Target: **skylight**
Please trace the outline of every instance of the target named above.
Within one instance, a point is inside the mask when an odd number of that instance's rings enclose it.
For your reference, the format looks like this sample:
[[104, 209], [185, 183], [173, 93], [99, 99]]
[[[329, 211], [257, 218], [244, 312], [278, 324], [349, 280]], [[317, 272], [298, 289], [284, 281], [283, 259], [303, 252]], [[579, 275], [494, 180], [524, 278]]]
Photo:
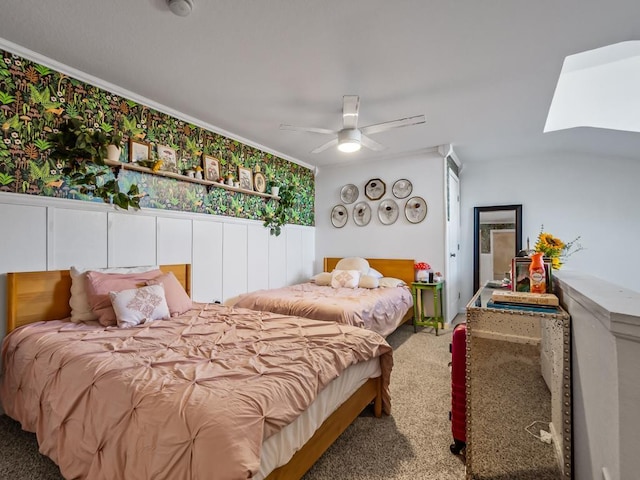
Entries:
[[544, 132], [580, 127], [592, 127], [636, 132], [640, 132], [640, 41], [628, 41], [568, 56], [565, 58], [546, 121]]

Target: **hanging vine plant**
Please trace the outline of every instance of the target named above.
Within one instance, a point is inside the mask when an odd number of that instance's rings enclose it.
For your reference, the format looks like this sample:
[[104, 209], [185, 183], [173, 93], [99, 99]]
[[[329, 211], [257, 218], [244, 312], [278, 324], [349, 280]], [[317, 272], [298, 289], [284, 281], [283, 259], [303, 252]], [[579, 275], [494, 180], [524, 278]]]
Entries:
[[[57, 133], [53, 133], [48, 136], [49, 141], [52, 145], [51, 158], [59, 161], [63, 164], [62, 172], [68, 179], [69, 184], [79, 188], [80, 193], [89, 194], [102, 199], [105, 203], [114, 204], [123, 209], [133, 208], [138, 209], [141, 196], [137, 184], [132, 184], [127, 192], [121, 191], [117, 180], [118, 168], [104, 163], [107, 156], [107, 146], [112, 145], [121, 146], [123, 136], [119, 132], [111, 133], [89, 128], [80, 120], [76, 118], [70, 118], [62, 125]], [[108, 179], [103, 178], [109, 174], [113, 177]]]
[[278, 236], [281, 234], [282, 228], [287, 222], [290, 210], [293, 205], [294, 199], [295, 197], [293, 187], [285, 185], [279, 187], [279, 199], [274, 201], [277, 201], [275, 209], [265, 209], [263, 216], [263, 226], [269, 229], [271, 235]]

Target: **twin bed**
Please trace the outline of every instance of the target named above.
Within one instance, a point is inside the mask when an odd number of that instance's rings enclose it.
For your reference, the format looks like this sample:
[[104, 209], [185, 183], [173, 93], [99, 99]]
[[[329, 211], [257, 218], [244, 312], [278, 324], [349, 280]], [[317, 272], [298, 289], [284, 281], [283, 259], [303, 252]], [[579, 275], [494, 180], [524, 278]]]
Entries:
[[[412, 318], [413, 301], [408, 285], [413, 281], [414, 271], [414, 261], [402, 259], [364, 259], [365, 270], [373, 269], [387, 279], [397, 279], [403, 283], [399, 286], [380, 288], [336, 288], [331, 285], [322, 285], [312, 282], [307, 282], [276, 289], [260, 290], [241, 295], [232, 301], [234, 306], [289, 315], [293, 315], [348, 324], [374, 331], [386, 338], [400, 325]], [[324, 258], [324, 272], [332, 272], [339, 266], [340, 258]]]
[[[169, 478], [174, 479], [222, 478], [299, 479], [367, 405], [373, 402], [376, 416], [390, 412], [389, 381], [393, 361], [391, 349], [377, 333], [349, 325], [234, 307], [194, 303], [191, 309], [176, 317], [128, 328], [104, 327], [95, 322], [75, 323], [59, 319], [68, 318], [71, 282], [69, 271], [7, 273], [8, 299], [7, 336], [2, 349], [3, 371], [0, 399], [7, 414], [20, 422], [25, 430], [36, 432], [41, 452], [55, 460], [66, 478], [119, 479]], [[190, 265], [161, 266], [162, 273], [172, 272], [189, 294]]]

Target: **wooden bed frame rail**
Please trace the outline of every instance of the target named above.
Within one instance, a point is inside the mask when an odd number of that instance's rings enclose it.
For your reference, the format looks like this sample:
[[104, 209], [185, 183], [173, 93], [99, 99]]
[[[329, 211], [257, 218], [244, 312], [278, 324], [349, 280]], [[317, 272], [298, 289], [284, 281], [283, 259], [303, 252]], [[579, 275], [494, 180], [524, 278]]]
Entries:
[[310, 439], [301, 449], [297, 451], [288, 463], [272, 471], [264, 480], [291, 480], [300, 479], [358, 416], [373, 400], [374, 404], [374, 413], [376, 417], [380, 417], [382, 413], [382, 407], [381, 376], [369, 380], [364, 384], [328, 418], [322, 424]]

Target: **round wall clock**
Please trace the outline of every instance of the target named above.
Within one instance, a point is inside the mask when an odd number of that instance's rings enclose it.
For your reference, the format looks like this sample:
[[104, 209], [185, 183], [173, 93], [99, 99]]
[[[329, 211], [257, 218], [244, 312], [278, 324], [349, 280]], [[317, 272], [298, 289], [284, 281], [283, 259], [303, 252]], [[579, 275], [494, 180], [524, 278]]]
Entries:
[[392, 190], [393, 195], [397, 198], [402, 199], [407, 197], [411, 194], [412, 190], [412, 184], [409, 180], [405, 179], [401, 179], [396, 181], [393, 185]]
[[353, 184], [347, 184], [342, 187], [340, 194], [341, 201], [346, 204], [350, 204], [356, 201], [358, 197], [359, 193], [358, 187]]
[[418, 223], [424, 220], [427, 214], [427, 205], [424, 199], [420, 197], [416, 196], [411, 198], [406, 202], [404, 212], [405, 212], [405, 216], [409, 222], [414, 223]]
[[390, 199], [384, 199], [380, 204], [378, 208], [378, 217], [380, 221], [383, 225], [390, 225], [394, 223], [397, 219], [399, 215], [399, 210], [398, 206], [394, 200]]
[[346, 224], [348, 217], [348, 215], [346, 207], [342, 205], [337, 205], [333, 207], [331, 214], [331, 222], [334, 227], [338, 228], [342, 228]]
[[365, 226], [370, 222], [371, 218], [371, 210], [369, 206], [366, 202], [360, 202], [354, 206], [353, 211], [353, 218], [356, 225], [361, 226]]
[[257, 192], [264, 193], [266, 192], [266, 180], [264, 175], [260, 172], [256, 172], [255, 174], [254, 172], [254, 183], [255, 189]]
[[365, 196], [371, 200], [377, 200], [381, 198], [385, 194], [386, 190], [386, 185], [380, 178], [376, 178], [368, 181], [365, 187]]

